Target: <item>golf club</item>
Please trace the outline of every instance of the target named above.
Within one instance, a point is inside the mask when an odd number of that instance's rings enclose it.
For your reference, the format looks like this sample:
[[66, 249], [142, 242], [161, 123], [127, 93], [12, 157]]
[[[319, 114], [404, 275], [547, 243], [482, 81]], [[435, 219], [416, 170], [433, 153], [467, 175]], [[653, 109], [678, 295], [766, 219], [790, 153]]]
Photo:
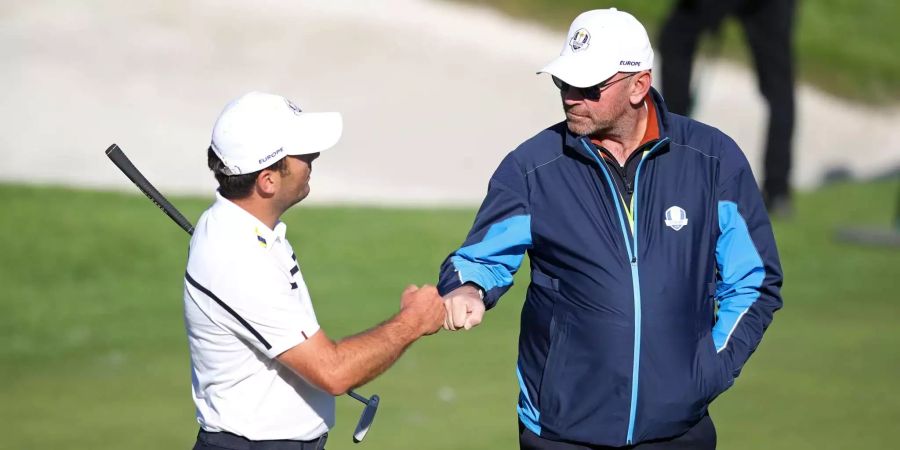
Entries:
[[362, 441], [366, 435], [374, 419], [379, 404], [380, 398], [377, 394], [368, 399], [358, 394], [351, 390], [347, 394], [366, 405], [359, 420], [353, 435], [353, 442], [358, 443]]

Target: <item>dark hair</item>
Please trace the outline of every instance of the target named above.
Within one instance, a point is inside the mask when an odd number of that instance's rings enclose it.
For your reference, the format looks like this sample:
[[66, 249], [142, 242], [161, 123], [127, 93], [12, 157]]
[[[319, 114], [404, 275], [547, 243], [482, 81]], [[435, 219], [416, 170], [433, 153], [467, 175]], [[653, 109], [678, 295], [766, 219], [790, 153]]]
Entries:
[[219, 191], [221, 195], [227, 199], [231, 200], [244, 198], [250, 195], [253, 187], [259, 174], [264, 170], [277, 170], [282, 174], [286, 173], [287, 167], [284, 157], [281, 159], [269, 166], [256, 172], [238, 175], [227, 175], [224, 173], [225, 165], [212, 149], [212, 147], [208, 147], [208, 167], [213, 173], [219, 185]]

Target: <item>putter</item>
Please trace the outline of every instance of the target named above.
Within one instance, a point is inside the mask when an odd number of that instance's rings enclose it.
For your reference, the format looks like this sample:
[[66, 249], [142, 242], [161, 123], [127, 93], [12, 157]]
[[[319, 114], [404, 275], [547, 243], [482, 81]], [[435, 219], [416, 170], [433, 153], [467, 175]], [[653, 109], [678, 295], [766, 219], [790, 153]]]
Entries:
[[[143, 193], [189, 235], [193, 234], [194, 226], [150, 183], [116, 144], [112, 144], [105, 152], [108, 157], [139, 189]], [[351, 390], [347, 394], [366, 405], [361, 416], [353, 437], [354, 444], [361, 442], [367, 433], [372, 422], [380, 400], [377, 394], [368, 399]]]
[[353, 436], [353, 443], [359, 443], [364, 439], [374, 419], [379, 404], [380, 398], [377, 394], [368, 399], [358, 394], [351, 390], [347, 394], [366, 405], [361, 415]]

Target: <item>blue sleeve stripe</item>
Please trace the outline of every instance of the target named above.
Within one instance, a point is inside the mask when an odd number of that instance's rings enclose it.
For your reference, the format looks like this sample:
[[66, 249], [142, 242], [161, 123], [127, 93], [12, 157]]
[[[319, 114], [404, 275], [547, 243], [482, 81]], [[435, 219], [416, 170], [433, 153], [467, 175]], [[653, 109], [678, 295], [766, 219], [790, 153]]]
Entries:
[[497, 287], [503, 287], [510, 286], [513, 281], [513, 276], [520, 266], [524, 258], [524, 253], [532, 245], [531, 230], [531, 215], [519, 215], [510, 217], [494, 224], [489, 228], [482, 241], [459, 249], [451, 258], [451, 262], [458, 273], [461, 283], [474, 282], [487, 291]]
[[745, 221], [738, 210], [737, 204], [730, 201], [719, 201], [718, 207], [720, 235], [716, 247], [717, 266], [721, 280], [717, 283], [716, 298], [719, 304], [717, 321], [713, 329], [713, 339], [718, 352], [724, 350], [742, 318], [758, 298], [760, 294], [759, 290], [765, 278], [765, 272], [762, 260], [752, 240]]
[[520, 419], [525, 426], [539, 437], [541, 433], [541, 427], [539, 422], [540, 412], [534, 406], [530, 399], [527, 388], [524, 383], [520, 369], [517, 364], [516, 371], [517, 377], [520, 389], [519, 400], [517, 407], [517, 412]]

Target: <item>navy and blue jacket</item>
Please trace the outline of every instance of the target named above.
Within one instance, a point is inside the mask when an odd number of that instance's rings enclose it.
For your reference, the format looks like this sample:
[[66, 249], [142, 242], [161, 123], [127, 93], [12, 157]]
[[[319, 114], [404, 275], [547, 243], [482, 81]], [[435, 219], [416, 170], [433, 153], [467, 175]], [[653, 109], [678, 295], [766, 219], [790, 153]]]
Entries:
[[698, 422], [706, 413], [709, 402], [732, 385], [781, 305], [782, 274], [771, 226], [749, 164], [736, 143], [718, 129], [667, 111], [659, 93], [651, 91], [661, 136], [647, 145], [637, 170], [631, 206], [627, 208], [598, 149], [587, 137], [570, 134], [564, 121], [542, 131], [506, 156], [491, 178], [486, 196], [464, 245], [448, 257], [441, 267], [439, 290], [443, 295], [469, 281], [485, 290], [484, 301], [490, 309], [510, 287], [527, 251], [530, 260], [531, 279], [522, 311], [517, 372], [520, 388], [517, 411], [522, 424], [541, 437], [596, 445], [619, 446], [679, 435]]

